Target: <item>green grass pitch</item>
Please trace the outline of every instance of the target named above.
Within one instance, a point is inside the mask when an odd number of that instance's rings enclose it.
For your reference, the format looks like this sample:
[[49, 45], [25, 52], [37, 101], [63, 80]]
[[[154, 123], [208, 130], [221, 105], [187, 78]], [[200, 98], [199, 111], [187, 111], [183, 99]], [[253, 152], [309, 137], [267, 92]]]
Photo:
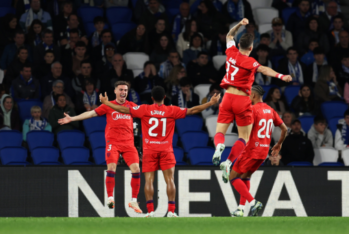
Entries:
[[304, 217], [300, 218], [294, 217], [250, 217], [242, 218], [220, 217], [214, 217], [210, 218], [152, 218], [148, 219], [140, 218], [0, 218], [0, 233], [3, 234], [69, 234], [101, 234], [106, 233], [129, 234], [133, 233], [142, 234], [153, 234], [157, 233], [172, 234], [198, 233], [203, 234], [221, 234], [225, 233], [234, 234], [269, 234], [273, 233], [288, 234], [308, 234], [319, 233], [334, 234], [349, 233], [349, 218], [335, 217]]

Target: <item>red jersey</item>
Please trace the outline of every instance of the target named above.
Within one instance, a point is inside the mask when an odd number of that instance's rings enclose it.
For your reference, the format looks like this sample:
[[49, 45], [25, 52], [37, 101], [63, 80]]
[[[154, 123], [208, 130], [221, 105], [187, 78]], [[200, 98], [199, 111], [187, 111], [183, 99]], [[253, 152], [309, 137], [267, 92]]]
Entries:
[[151, 151], [160, 152], [173, 152], [172, 143], [174, 131], [175, 123], [175, 119], [186, 118], [187, 109], [174, 106], [169, 106], [154, 104], [150, 105], [142, 105], [130, 108], [130, 112], [133, 117], [141, 119], [143, 140], [143, 153]]
[[264, 103], [260, 102], [252, 106], [254, 122], [249, 141], [244, 151], [241, 156], [244, 157], [250, 157], [256, 159], [264, 159], [267, 157], [272, 136], [272, 132], [273, 126], [280, 126], [283, 122], [275, 110], [268, 105]]
[[252, 85], [254, 81], [255, 75], [257, 69], [260, 65], [254, 58], [241, 54], [235, 45], [235, 41], [231, 41], [227, 43], [226, 56], [227, 54], [226, 67], [226, 74], [223, 79], [220, 85], [222, 88], [226, 89], [230, 86], [233, 86], [244, 92], [250, 96]]
[[[123, 145], [134, 146], [133, 123], [133, 119], [130, 114], [126, 114], [120, 113], [107, 106], [103, 104], [94, 110], [98, 116], [106, 115], [107, 120], [107, 124], [105, 129], [105, 133], [106, 143], [110, 142], [116, 145]], [[110, 103], [127, 107], [132, 107], [137, 106], [135, 103], [127, 101], [122, 105], [114, 100]]]

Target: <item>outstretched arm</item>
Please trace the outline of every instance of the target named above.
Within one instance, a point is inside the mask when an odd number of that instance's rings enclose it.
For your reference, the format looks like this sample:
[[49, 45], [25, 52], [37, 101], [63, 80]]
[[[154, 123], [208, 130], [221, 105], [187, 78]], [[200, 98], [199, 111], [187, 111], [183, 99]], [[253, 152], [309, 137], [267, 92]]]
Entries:
[[105, 91], [105, 95], [104, 97], [101, 93], [99, 97], [101, 102], [102, 103], [107, 106], [121, 113], [129, 114], [130, 113], [129, 108], [123, 106], [112, 104], [112, 103], [108, 101], [108, 97], [106, 92]]
[[239, 28], [243, 25], [247, 25], [249, 22], [247, 18], [242, 19], [237, 25], [236, 25], [232, 28], [230, 30], [227, 35], [226, 40], [227, 38], [227, 42], [232, 41], [236, 35], [237, 32]]
[[91, 110], [83, 113], [77, 116], [74, 116], [72, 117], [65, 113], [64, 114], [65, 117], [61, 119], [58, 120], [58, 123], [61, 125], [67, 124], [73, 121], [79, 121], [91, 118], [97, 116], [97, 113], [93, 110]]
[[187, 110], [187, 115], [191, 115], [201, 112], [211, 106], [219, 102], [220, 98], [220, 94], [216, 94], [211, 98], [210, 102], [208, 102], [204, 104], [196, 106], [193, 107]]
[[288, 82], [292, 81], [292, 77], [289, 75], [285, 75], [278, 73], [272, 69], [266, 66], [260, 66], [257, 68], [257, 72], [259, 72], [267, 76], [278, 78], [286, 82]]
[[287, 135], [287, 128], [285, 124], [284, 123], [279, 126], [281, 129], [281, 135], [279, 140], [274, 146], [272, 149], [272, 156], [276, 156], [278, 155], [280, 150], [281, 150], [282, 145]]

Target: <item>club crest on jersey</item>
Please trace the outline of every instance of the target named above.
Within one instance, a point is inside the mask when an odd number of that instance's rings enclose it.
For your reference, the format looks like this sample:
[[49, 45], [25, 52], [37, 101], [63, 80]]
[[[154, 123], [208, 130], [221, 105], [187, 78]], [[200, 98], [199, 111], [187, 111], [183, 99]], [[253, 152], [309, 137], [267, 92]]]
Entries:
[[113, 120], [124, 119], [131, 119], [131, 116], [127, 114], [122, 114], [116, 111], [115, 111], [111, 114], [113, 119]]
[[136, 110], [140, 108], [140, 106], [137, 106], [133, 107], [134, 110]]
[[258, 147], [259, 143], [260, 142], [255, 142], [255, 146]]
[[254, 62], [253, 67], [254, 67], [258, 66], [258, 62]]
[[148, 145], [149, 140], [147, 139], [145, 139], [145, 141]]

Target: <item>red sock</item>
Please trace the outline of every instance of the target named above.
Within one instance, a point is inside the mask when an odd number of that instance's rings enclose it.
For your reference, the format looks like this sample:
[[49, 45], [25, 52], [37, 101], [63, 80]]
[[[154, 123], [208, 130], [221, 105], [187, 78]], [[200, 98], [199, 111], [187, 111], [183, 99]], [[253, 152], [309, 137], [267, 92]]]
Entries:
[[176, 209], [175, 205], [175, 201], [169, 201], [168, 204], [168, 212], [170, 212], [174, 213], [175, 211], [175, 207]]
[[235, 143], [232, 148], [230, 154], [229, 153], [228, 159], [232, 162], [242, 153], [246, 146], [246, 143], [244, 139], [240, 138], [239, 138]]
[[[250, 188], [250, 179], [242, 179], [242, 180], [246, 186], [249, 192]], [[245, 205], [246, 201], [246, 200], [247, 199], [242, 196], [240, 196], [240, 203], [238, 204], [243, 205]]]
[[246, 185], [245, 184], [240, 178], [236, 178], [231, 180], [231, 183], [240, 195], [241, 196], [242, 196], [250, 202], [254, 200], [254, 199], [250, 193], [249, 192]]
[[148, 213], [150, 213], [154, 211], [154, 207], [153, 200], [150, 200], [146, 202], [146, 206], [147, 206]]
[[214, 139], [214, 143], [216, 147], [218, 144], [224, 144], [225, 141], [225, 137], [223, 133], [219, 132], [215, 134]]
[[138, 196], [138, 195], [140, 188], [140, 173], [132, 173], [131, 183], [132, 193], [132, 198], [137, 198]]
[[115, 185], [115, 172], [111, 171], [108, 170], [107, 172], [106, 181], [105, 179], [106, 186], [108, 197], [112, 197], [113, 195], [113, 193]]

